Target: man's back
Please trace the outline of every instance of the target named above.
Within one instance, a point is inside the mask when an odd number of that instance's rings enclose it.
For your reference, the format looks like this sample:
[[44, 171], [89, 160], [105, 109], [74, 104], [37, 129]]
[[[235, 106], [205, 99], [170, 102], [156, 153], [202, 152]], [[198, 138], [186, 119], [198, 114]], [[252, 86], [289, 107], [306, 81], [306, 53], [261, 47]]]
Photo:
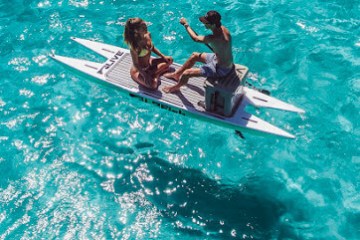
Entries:
[[232, 44], [232, 39], [230, 33], [226, 27], [222, 26], [219, 29], [219, 31], [215, 31], [214, 34], [210, 35], [209, 38], [209, 43], [212, 47], [217, 57], [219, 66], [227, 68], [231, 67], [233, 65]]

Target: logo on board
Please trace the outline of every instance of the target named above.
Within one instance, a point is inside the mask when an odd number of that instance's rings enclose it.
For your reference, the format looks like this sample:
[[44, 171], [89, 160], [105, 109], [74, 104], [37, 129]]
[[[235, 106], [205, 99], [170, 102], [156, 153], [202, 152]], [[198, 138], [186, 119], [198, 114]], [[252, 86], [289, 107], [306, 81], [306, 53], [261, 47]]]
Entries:
[[106, 70], [110, 68], [119, 58], [120, 60], [120, 58], [124, 53], [120, 51], [119, 51], [111, 58], [101, 67], [97, 73], [102, 74], [103, 74], [103, 70]]

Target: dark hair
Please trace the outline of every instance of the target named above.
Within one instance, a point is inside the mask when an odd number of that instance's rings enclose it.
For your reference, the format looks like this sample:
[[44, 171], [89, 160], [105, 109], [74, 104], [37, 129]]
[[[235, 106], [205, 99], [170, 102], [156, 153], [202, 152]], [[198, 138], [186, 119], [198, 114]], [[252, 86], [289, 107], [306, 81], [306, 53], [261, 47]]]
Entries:
[[141, 41], [143, 36], [142, 36], [138, 33], [140, 28], [144, 27], [147, 32], [147, 27], [145, 21], [140, 18], [129, 18], [126, 22], [125, 26], [124, 37], [125, 42], [134, 50], [138, 52], [142, 51], [141, 50], [141, 46], [140, 48], [139, 43]]
[[211, 10], [212, 11], [208, 11], [206, 15], [199, 18], [199, 20], [205, 24], [215, 24], [217, 28], [221, 27], [221, 16], [217, 11]]

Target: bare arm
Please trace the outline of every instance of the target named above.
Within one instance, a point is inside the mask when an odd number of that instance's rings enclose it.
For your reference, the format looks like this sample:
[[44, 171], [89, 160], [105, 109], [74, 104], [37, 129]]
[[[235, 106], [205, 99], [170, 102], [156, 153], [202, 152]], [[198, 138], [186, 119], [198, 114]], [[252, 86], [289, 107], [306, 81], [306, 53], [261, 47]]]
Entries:
[[147, 43], [149, 47], [150, 45], [150, 50], [160, 57], [164, 59], [166, 62], [171, 63], [172, 63], [172, 58], [168, 56], [163, 55], [160, 51], [160, 50], [155, 47], [152, 42], [150, 34], [149, 33]]
[[140, 69], [139, 64], [138, 58], [138, 54], [131, 48], [130, 49], [130, 53], [132, 58], [133, 64], [137, 69]]
[[161, 57], [161, 58], [165, 58], [165, 54], [164, 56], [155, 46], [152, 46], [152, 50], [151, 48], [152, 52], [153, 52], [157, 55]]
[[189, 25], [186, 19], [185, 18], [181, 18], [180, 22], [185, 28], [192, 39], [197, 42], [202, 43], [209, 43], [209, 37], [207, 36], [201, 36], [197, 35], [194, 31]]
[[152, 51], [159, 56], [164, 59], [167, 63], [172, 64], [173, 60], [172, 57], [163, 55], [158, 49], [153, 46]]

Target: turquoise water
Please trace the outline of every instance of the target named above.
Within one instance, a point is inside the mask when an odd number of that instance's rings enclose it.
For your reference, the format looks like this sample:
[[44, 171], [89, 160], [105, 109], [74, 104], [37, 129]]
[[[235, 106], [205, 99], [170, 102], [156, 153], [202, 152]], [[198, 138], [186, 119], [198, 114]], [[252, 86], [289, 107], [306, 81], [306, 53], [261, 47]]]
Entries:
[[[328, 1], [247, 1], [227, 0], [219, 2], [200, 0], [178, 2], [168, 1], [98, 1], [76, 0], [62, 1], [0, 0], [0, 64], [1, 68], [0, 103], [0, 239], [270, 239], [360, 239], [360, 133], [359, 122], [360, 100], [360, 4], [358, 0]], [[130, 17], [139, 16], [149, 22], [154, 43], [163, 53], [173, 56], [176, 62], [183, 63], [192, 51], [208, 51], [205, 46], [192, 42], [178, 21], [181, 16], [186, 17], [197, 32], [205, 34], [205, 30], [196, 18], [210, 9], [217, 9], [223, 16], [223, 23], [233, 32], [235, 61], [250, 67], [250, 82], [258, 87], [270, 90], [272, 95], [307, 110], [305, 114], [296, 114], [264, 109], [249, 109], [260, 117], [296, 135], [295, 140], [244, 133], [246, 138], [242, 140], [230, 130], [171, 113], [131, 98], [116, 89], [87, 78], [51, 60], [48, 56], [50, 52], [97, 61], [104, 59], [70, 41], [71, 36], [92, 39], [124, 47], [122, 36], [124, 22]]]

